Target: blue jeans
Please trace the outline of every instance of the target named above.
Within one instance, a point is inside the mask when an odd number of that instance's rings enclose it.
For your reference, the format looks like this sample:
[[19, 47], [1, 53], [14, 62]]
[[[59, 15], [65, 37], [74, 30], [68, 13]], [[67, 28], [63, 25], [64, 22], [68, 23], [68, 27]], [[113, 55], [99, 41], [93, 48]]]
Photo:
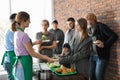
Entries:
[[4, 62], [4, 67], [7, 72], [8, 76], [8, 80], [14, 80], [12, 73], [12, 71], [10, 69], [10, 63], [8, 62]]
[[103, 59], [99, 59], [98, 56], [90, 56], [90, 78], [89, 76], [90, 80], [106, 80], [104, 79], [105, 71], [106, 69], [108, 64], [108, 60]]

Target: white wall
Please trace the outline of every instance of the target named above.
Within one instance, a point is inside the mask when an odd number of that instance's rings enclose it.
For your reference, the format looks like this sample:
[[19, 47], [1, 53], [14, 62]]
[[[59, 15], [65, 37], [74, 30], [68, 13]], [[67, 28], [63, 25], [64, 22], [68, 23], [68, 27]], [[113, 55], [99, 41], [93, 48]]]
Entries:
[[11, 11], [12, 13], [21, 11], [25, 11], [29, 13], [30, 14], [31, 22], [29, 27], [27, 31], [31, 38], [34, 40], [36, 32], [37, 32], [41, 31], [41, 27], [40, 26], [41, 20], [45, 19], [49, 20], [50, 24], [51, 22], [51, 21], [53, 18], [53, 8], [52, 4], [53, 0], [10, 0], [12, 1], [11, 4], [12, 4], [11, 9], [12, 7]]

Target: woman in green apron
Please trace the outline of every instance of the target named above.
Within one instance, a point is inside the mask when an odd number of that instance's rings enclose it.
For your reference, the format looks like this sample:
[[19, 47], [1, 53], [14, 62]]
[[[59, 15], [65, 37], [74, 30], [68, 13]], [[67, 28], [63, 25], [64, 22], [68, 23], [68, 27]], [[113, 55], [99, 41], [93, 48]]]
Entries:
[[[13, 69], [14, 79], [17, 80], [32, 80], [32, 56], [38, 58], [49, 61], [50, 62], [56, 61], [54, 59], [50, 58], [45, 55], [42, 55], [38, 53], [34, 52], [34, 51], [30, 42], [30, 39], [28, 35], [26, 35], [28, 34], [24, 32], [24, 29], [28, 27], [30, 22], [30, 17], [28, 13], [22, 11], [18, 13], [16, 17], [15, 22], [14, 21], [12, 28], [14, 32], [15, 30], [14, 38], [14, 42], [15, 48], [14, 48], [16, 56], [17, 56], [16, 58], [14, 70]], [[16, 30], [15, 26], [17, 23], [19, 26]]]
[[[7, 30], [4, 37], [4, 44], [5, 50], [2, 61], [1, 65], [3, 65], [8, 74], [8, 80], [15, 80], [13, 78], [12, 71], [13, 69], [13, 65], [15, 61], [15, 57], [14, 48], [13, 41], [14, 37], [14, 33], [11, 29], [11, 28]], [[11, 14], [9, 19], [10, 19], [11, 24], [13, 23], [15, 19], [16, 13], [12, 13], [14, 14]], [[11, 26], [12, 25], [10, 25], [10, 26]]]

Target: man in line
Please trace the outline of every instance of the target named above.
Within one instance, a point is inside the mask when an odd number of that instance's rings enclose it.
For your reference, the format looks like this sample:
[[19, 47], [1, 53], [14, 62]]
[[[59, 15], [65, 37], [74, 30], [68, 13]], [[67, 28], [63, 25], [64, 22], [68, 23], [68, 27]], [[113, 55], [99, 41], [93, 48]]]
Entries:
[[75, 31], [75, 19], [73, 17], [69, 17], [67, 20], [67, 28], [68, 28], [66, 32], [65, 33], [64, 45], [65, 43], [69, 43], [69, 44], [72, 50], [72, 39], [74, 35]]
[[64, 40], [64, 32], [60, 29], [58, 27], [58, 21], [56, 20], [55, 19], [52, 23], [52, 29], [49, 30], [49, 32], [53, 33], [56, 37], [57, 47], [55, 48], [53, 53], [55, 54], [55, 55], [63, 53], [62, 52], [62, 47]]
[[97, 19], [96, 15], [92, 13], [88, 13], [86, 17], [89, 27], [88, 28], [88, 32], [89, 36], [91, 36], [93, 42], [92, 47], [92, 52], [90, 56], [90, 80], [105, 80], [104, 77], [105, 71], [108, 64], [109, 59], [110, 55], [110, 51], [112, 44], [116, 41], [118, 37], [115, 32], [112, 31], [107, 25], [97, 21]]

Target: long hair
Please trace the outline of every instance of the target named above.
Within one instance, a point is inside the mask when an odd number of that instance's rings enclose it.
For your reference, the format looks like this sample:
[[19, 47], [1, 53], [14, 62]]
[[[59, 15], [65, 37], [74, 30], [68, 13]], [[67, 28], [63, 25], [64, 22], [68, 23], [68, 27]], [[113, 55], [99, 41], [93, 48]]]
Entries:
[[82, 35], [80, 40], [82, 41], [83, 40], [88, 36], [87, 31], [87, 23], [86, 19], [82, 18], [78, 18], [80, 19], [77, 19], [77, 21], [79, 25], [82, 29], [83, 30]]
[[18, 13], [17, 14], [15, 18], [15, 20], [12, 24], [12, 31], [16, 31], [16, 24], [19, 25], [20, 25], [22, 21], [27, 21], [30, 17], [28, 13], [23, 11], [22, 11]]

